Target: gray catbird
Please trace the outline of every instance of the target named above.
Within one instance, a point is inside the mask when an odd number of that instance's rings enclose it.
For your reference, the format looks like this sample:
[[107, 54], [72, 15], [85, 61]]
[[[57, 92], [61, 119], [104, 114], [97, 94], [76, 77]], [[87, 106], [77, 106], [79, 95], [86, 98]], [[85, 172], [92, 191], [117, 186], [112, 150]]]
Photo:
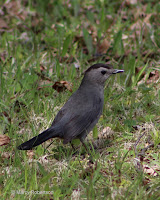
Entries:
[[103, 106], [104, 100], [104, 86], [106, 81], [110, 75], [123, 72], [125, 70], [113, 69], [111, 65], [99, 63], [100, 64], [95, 64], [90, 67], [85, 71], [83, 79], [79, 87], [75, 93], [73, 93], [69, 99], [60, 110], [56, 116], [50, 128], [49, 128], [37, 136], [34, 137], [28, 141], [18, 146], [18, 150], [29, 150], [38, 145], [39, 145], [49, 139], [57, 137], [63, 139], [64, 144], [71, 142], [74, 138], [79, 138], [82, 143], [85, 147], [84, 140], [89, 132], [91, 131], [98, 121], [102, 113]]

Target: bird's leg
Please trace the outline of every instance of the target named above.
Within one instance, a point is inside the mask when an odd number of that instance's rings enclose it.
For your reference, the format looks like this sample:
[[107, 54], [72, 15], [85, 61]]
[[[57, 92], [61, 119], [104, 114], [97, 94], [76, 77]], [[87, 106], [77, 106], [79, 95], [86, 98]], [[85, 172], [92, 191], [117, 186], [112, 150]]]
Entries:
[[72, 147], [72, 148], [74, 151], [73, 155], [76, 155], [78, 152], [78, 150], [76, 149], [72, 143], [71, 141], [70, 144]]
[[84, 140], [80, 140], [83, 145], [85, 148], [88, 154], [90, 154], [86, 145], [83, 141]]
[[76, 150], [73, 144], [70, 142], [70, 144], [74, 151], [76, 151]]
[[93, 158], [91, 154], [89, 153], [88, 149], [86, 145], [82, 139], [80, 139], [81, 142], [85, 148], [87, 153], [88, 153], [89, 156], [90, 154], [90, 159], [89, 162], [93, 164], [94, 162], [93, 163]]
[[[77, 151], [72, 143], [71, 141], [70, 143], [74, 151], [74, 154], [73, 155], [77, 154], [78, 150]], [[83, 170], [83, 167], [79, 159], [79, 156], [78, 158], [79, 163], [81, 166]]]
[[92, 156], [91, 155], [86, 145], [83, 140], [84, 139], [80, 139], [81, 142], [85, 148], [85, 149], [88, 154], [88, 155]]

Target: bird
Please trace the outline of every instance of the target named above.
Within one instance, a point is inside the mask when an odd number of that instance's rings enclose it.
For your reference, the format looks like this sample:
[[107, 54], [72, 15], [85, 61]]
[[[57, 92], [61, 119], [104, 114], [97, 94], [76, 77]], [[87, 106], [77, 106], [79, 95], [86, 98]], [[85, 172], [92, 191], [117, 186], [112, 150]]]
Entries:
[[16, 147], [20, 150], [30, 150], [35, 147], [52, 138], [58, 138], [63, 139], [63, 144], [72, 143], [72, 139], [79, 139], [87, 151], [87, 148], [84, 142], [85, 139], [89, 133], [94, 127], [97, 123], [99, 119], [102, 114], [104, 101], [104, 89], [106, 81], [111, 75], [124, 72], [124, 70], [120, 69], [114, 69], [112, 65], [102, 63], [98, 63], [91, 66], [84, 72], [84, 76], [78, 89], [72, 94], [68, 100], [64, 105], [59, 111], [49, 128], [38, 135]]

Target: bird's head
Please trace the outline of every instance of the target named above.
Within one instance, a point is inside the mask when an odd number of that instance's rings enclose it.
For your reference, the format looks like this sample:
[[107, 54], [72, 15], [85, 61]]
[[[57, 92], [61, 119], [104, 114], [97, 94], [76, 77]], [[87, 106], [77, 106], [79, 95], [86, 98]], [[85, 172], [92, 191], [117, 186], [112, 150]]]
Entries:
[[120, 73], [124, 72], [124, 70], [118, 69], [113, 69], [113, 67], [111, 65], [100, 63], [96, 64], [95, 64], [88, 68], [84, 73], [84, 80], [92, 83], [97, 84], [104, 86], [105, 81], [113, 74]]

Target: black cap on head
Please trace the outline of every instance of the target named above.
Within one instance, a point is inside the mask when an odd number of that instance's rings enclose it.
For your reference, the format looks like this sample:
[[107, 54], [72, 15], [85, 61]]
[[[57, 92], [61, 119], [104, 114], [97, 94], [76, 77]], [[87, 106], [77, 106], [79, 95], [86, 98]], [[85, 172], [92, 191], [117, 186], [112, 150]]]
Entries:
[[88, 72], [92, 70], [93, 69], [97, 69], [101, 67], [109, 69], [113, 69], [113, 66], [108, 64], [100, 63], [96, 64], [95, 64], [88, 68], [85, 72]]

